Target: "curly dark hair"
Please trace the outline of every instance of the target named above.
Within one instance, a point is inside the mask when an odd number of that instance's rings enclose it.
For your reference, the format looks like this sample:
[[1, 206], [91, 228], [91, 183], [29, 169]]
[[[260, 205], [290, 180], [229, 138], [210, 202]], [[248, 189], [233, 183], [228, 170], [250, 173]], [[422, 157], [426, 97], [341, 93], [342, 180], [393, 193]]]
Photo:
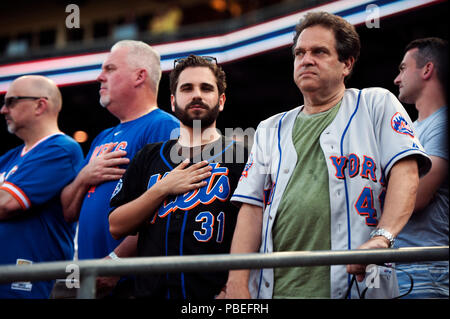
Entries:
[[218, 90], [220, 95], [225, 92], [227, 86], [226, 83], [226, 77], [225, 73], [220, 66], [213, 62], [208, 59], [201, 56], [193, 55], [189, 55], [188, 57], [183, 59], [178, 63], [176, 65], [170, 74], [170, 88], [171, 94], [175, 94], [178, 83], [178, 79], [181, 72], [185, 69], [189, 67], [208, 67], [213, 73], [216, 79]]

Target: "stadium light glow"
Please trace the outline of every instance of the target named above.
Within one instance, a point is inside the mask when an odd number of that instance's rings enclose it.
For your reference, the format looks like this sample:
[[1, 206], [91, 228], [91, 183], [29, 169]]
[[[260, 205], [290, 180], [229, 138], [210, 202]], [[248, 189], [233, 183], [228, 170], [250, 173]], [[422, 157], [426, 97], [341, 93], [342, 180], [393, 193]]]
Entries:
[[[168, 71], [172, 69], [174, 60], [191, 54], [204, 55], [212, 55], [216, 57], [219, 63], [225, 63], [285, 47], [291, 45], [295, 26], [301, 17], [309, 11], [327, 11], [341, 16], [356, 26], [365, 22], [368, 15], [366, 8], [368, 4], [375, 5], [379, 8], [380, 18], [385, 17], [441, 2], [443, 0], [380, 0], [376, 1], [370, 0], [339, 0], [312, 8], [295, 12], [281, 17], [223, 34], [168, 43], [152, 45], [161, 55], [161, 66], [163, 71]], [[0, 94], [5, 93], [11, 81], [20, 76], [28, 74], [38, 74], [46, 76], [52, 79], [60, 86], [71, 85], [95, 81], [101, 70], [101, 65], [109, 52], [101, 52], [36, 60], [4, 65], [0, 65]]]

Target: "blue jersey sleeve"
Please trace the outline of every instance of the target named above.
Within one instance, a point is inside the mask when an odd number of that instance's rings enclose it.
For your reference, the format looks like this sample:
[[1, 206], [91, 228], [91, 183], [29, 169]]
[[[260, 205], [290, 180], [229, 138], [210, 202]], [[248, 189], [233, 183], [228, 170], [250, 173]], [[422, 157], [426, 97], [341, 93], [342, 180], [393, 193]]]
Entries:
[[25, 155], [26, 157], [21, 162], [14, 173], [10, 175], [7, 181], [1, 186], [4, 188], [17, 199], [24, 209], [29, 209], [31, 206], [43, 204], [58, 194], [66, 184], [68, 184], [75, 176], [79, 164], [82, 160], [83, 156], [81, 149], [78, 144], [74, 143], [70, 145], [61, 145], [54, 143], [50, 143]]

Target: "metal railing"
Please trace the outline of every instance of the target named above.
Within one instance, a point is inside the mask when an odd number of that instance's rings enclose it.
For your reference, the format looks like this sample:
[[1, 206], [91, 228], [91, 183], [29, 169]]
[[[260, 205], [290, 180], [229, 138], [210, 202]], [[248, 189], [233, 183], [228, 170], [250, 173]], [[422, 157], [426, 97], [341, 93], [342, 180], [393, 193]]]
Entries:
[[449, 260], [449, 246], [440, 246], [438, 247], [418, 247], [391, 249], [320, 251], [283, 252], [264, 254], [255, 253], [249, 254], [232, 254], [154, 257], [125, 258], [117, 260], [109, 260], [103, 259], [36, 263], [29, 265], [10, 265], [0, 266], [0, 284], [19, 281], [36, 281], [66, 278], [70, 272], [66, 270], [74, 265], [79, 269], [81, 284], [77, 292], [77, 298], [88, 299], [96, 297], [96, 276], [114, 276], [174, 272], [195, 272], [212, 270], [216, 271], [232, 269], [257, 269], [281, 267], [361, 264], [379, 264], [387, 262], [408, 262]]

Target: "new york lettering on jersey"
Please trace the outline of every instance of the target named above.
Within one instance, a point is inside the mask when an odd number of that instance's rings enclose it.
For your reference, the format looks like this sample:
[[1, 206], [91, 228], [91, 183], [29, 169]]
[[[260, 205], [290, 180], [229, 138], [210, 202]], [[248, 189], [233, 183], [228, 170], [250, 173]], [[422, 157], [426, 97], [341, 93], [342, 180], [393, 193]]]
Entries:
[[[384, 175], [382, 171], [379, 180], [377, 180], [376, 172], [377, 166], [375, 160], [371, 157], [366, 155], [362, 155], [362, 162], [361, 157], [353, 153], [346, 156], [330, 156], [330, 160], [335, 169], [335, 178], [342, 180], [346, 178], [346, 176], [353, 178], [359, 177], [365, 179], [369, 179], [375, 183], [379, 182], [383, 187], [378, 197], [381, 209], [383, 208], [384, 201], [386, 192]], [[366, 225], [371, 226], [376, 226], [378, 223], [378, 219], [377, 212], [375, 208], [374, 198], [374, 194], [371, 187], [366, 186], [362, 189], [360, 194], [354, 205], [356, 211], [359, 215], [364, 216]], [[347, 169], [347, 175], [344, 173]]]
[[128, 142], [126, 141], [123, 141], [119, 142], [112, 142], [103, 144], [96, 147], [92, 153], [91, 158], [100, 156], [101, 155], [110, 147], [112, 146], [112, 152], [116, 151], [125, 150], [128, 144]]

